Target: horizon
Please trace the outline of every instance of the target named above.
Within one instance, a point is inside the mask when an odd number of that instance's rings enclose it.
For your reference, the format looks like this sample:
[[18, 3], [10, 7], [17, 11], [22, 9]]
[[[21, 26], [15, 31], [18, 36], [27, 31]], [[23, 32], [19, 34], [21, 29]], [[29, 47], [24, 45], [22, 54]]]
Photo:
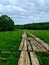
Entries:
[[0, 2], [0, 15], [4, 15], [2, 14], [7, 15], [12, 18], [12, 19], [16, 25], [20, 24], [19, 25], [25, 24], [34, 23], [47, 22], [49, 21], [49, 1], [47, 0], [4, 0], [6, 1], [2, 0]]

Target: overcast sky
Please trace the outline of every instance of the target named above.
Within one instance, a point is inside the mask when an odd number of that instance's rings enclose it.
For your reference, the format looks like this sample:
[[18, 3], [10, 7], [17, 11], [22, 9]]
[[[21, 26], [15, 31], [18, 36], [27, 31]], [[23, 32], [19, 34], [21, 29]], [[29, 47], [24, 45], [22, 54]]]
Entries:
[[0, 0], [0, 15], [3, 15], [4, 14], [9, 16], [14, 20], [15, 24], [21, 24], [31, 23], [35, 22], [33, 23], [38, 22], [42, 22], [49, 21], [49, 0]]

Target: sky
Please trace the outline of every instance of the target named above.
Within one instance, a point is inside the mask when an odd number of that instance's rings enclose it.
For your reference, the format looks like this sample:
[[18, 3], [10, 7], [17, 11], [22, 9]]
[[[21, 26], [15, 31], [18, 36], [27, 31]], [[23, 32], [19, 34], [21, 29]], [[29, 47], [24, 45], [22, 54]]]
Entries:
[[43, 22], [49, 22], [49, 0], [0, 0], [0, 15], [7, 15], [12, 18], [15, 24], [25, 24], [30, 23]]

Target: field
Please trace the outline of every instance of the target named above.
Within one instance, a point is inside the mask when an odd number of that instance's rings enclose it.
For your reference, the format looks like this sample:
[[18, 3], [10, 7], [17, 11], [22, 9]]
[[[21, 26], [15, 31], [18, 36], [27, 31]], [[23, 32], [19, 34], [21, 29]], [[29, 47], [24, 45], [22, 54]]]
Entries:
[[[19, 30], [15, 31], [10, 31], [4, 32], [0, 32], [0, 65], [4, 65], [2, 64], [7, 65], [18, 65], [18, 61], [20, 54], [20, 52], [18, 50], [22, 37], [23, 31], [22, 30]], [[4, 58], [5, 58], [5, 59], [4, 60]]]
[[[0, 32], [0, 65], [3, 65], [4, 64], [4, 65], [21, 65], [21, 61], [25, 60], [24, 61], [28, 61], [25, 63], [25, 65], [32, 65], [33, 64], [34, 65], [34, 62], [35, 62], [35, 65], [36, 65], [36, 61], [37, 61], [38, 64], [37, 65], [39, 65], [39, 63], [40, 63], [40, 65], [49, 65], [49, 53], [47, 53], [47, 50], [46, 51], [44, 51], [45, 48], [41, 46], [42, 45], [36, 42], [30, 35], [30, 34], [28, 34], [28, 32], [31, 32], [31, 34], [33, 34], [39, 37], [39, 38], [41, 38], [42, 40], [45, 41], [46, 43], [49, 44], [49, 30], [28, 30], [28, 31], [25, 31], [25, 33], [24, 33], [24, 30], [15, 30], [15, 31]], [[24, 38], [22, 39], [22, 34]], [[27, 38], [25, 38], [25, 35]], [[35, 43], [35, 46], [34, 46], [34, 43]], [[20, 64], [18, 64], [18, 61]], [[22, 62], [22, 65], [23, 65], [23, 62]], [[37, 49], [35, 49], [36, 47]], [[18, 49], [20, 49], [19, 51]], [[36, 61], [33, 60], [36, 60]], [[24, 50], [22, 51], [22, 50]], [[28, 51], [26, 52], [26, 51]], [[36, 57], [36, 56], [38, 56]], [[34, 58], [32, 59], [32, 58]], [[40, 62], [38, 63], [38, 62]], [[24, 33], [24, 34], [23, 33]], [[30, 38], [30, 39], [29, 39]], [[28, 39], [28, 40], [27, 39]], [[22, 43], [21, 43], [22, 42]], [[28, 42], [29, 42], [29, 43]], [[20, 44], [21, 43], [21, 44]], [[38, 47], [38, 48], [37, 48]], [[30, 51], [31, 51], [31, 52]], [[34, 57], [35, 57], [35, 58]], [[36, 58], [36, 59], [35, 59]], [[30, 64], [29, 64], [30, 63]]]

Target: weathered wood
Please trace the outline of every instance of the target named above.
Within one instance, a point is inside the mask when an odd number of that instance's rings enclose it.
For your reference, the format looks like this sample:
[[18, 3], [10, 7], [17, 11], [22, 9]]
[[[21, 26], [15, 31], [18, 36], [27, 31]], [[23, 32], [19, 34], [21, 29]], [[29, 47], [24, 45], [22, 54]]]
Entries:
[[32, 51], [30, 43], [27, 41], [27, 43], [28, 51]]
[[34, 52], [30, 52], [31, 59], [32, 65], [40, 65], [36, 55]]
[[27, 48], [27, 43], [26, 39], [27, 41], [27, 36], [25, 32], [24, 33], [22, 36], [22, 41], [19, 48], [20, 51], [25, 50], [26, 52]]
[[45, 50], [49, 51], [49, 45], [48, 44], [44, 42], [40, 39], [34, 35], [29, 32], [29, 33], [34, 39], [35, 40], [40, 44], [45, 51], [47, 51]]
[[30, 65], [30, 60], [29, 59], [28, 52], [26, 52], [26, 53], [25, 57], [26, 55], [25, 62], [26, 60], [25, 64], [26, 63], [25, 65]]
[[49, 45], [44, 42], [40, 39], [39, 38], [35, 38], [35, 40], [41, 44], [45, 49], [49, 51]]
[[30, 41], [32, 46], [34, 50], [35, 51], [39, 51], [44, 52], [42, 51], [46, 52], [45, 48], [44, 48], [37, 42], [32, 38]]
[[24, 51], [22, 51], [20, 57], [19, 62], [18, 60], [18, 65], [24, 65], [24, 58], [25, 54]]
[[28, 54], [26, 51], [22, 51], [20, 57], [19, 62], [18, 60], [18, 65], [30, 65], [30, 62]]
[[4, 58], [0, 57], [0, 60], [7, 60], [7, 58]]
[[23, 50], [26, 51], [27, 51], [27, 40], [25, 38], [24, 43], [24, 45]]

